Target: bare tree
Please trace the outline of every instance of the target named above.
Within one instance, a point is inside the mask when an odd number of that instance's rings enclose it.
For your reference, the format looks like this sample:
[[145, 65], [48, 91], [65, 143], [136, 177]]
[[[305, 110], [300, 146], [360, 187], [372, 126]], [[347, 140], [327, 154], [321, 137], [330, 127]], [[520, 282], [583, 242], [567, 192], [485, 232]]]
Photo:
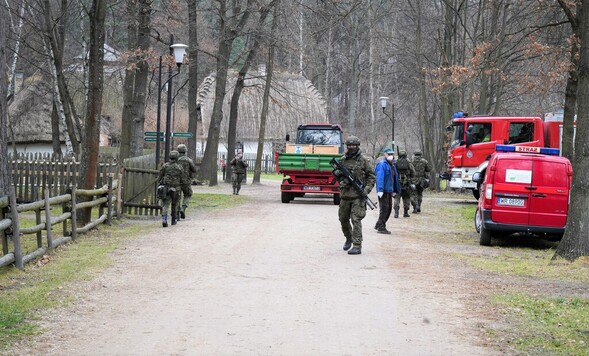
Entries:
[[581, 7], [577, 12], [580, 25], [580, 42], [578, 107], [577, 128], [575, 143], [575, 155], [573, 159], [573, 182], [570, 194], [570, 202], [565, 233], [557, 248], [553, 258], [562, 257], [568, 260], [574, 260], [581, 256], [589, 256], [589, 226], [587, 222], [587, 211], [589, 211], [589, 196], [586, 192], [589, 188], [589, 72], [589, 0], [581, 0]]
[[125, 73], [124, 92], [124, 102], [122, 120], [120, 159], [138, 156], [143, 154], [143, 138], [145, 122], [145, 111], [147, 87], [149, 68], [146, 57], [149, 53], [150, 41], [149, 37], [150, 33], [151, 11], [152, 0], [127, 0], [127, 14], [128, 18], [127, 31], [129, 57]]
[[[106, 8], [106, 4], [108, 0], [93, 0], [89, 15], [90, 22], [89, 51], [89, 72], [88, 80], [89, 88], [88, 99], [86, 107], [86, 115], [84, 135], [84, 143], [82, 152], [80, 174], [81, 187], [85, 189], [95, 189], [99, 149], [100, 126], [103, 102], [104, 58], [104, 31]], [[87, 223], [90, 219], [91, 208], [82, 210], [79, 216], [82, 223]]]
[[189, 116], [188, 131], [194, 135], [188, 139], [188, 145], [190, 149], [188, 153], [193, 160], [196, 158], [196, 154], [195, 150], [197, 141], [199, 134], [198, 130], [199, 126], [202, 128], [202, 119], [200, 113], [200, 109], [197, 105], [197, 98], [199, 82], [198, 69], [198, 41], [197, 18], [197, 2], [192, 0], [187, 0], [188, 4], [188, 22], [189, 44], [188, 53], [190, 60], [188, 65], [189, 71], [188, 115]]
[[8, 137], [7, 133], [8, 127], [8, 123], [7, 102], [8, 94], [7, 90], [9, 85], [6, 74], [8, 71], [8, 67], [6, 62], [7, 56], [7, 37], [9, 20], [8, 17], [8, 10], [4, 4], [0, 4], [0, 194], [6, 195], [10, 186], [10, 182], [8, 170], [7, 153], [7, 141]]

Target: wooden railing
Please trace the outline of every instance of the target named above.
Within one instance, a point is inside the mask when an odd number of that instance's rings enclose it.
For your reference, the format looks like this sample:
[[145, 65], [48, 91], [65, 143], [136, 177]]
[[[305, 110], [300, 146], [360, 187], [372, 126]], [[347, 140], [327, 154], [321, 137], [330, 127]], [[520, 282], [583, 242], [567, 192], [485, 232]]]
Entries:
[[[24, 269], [25, 264], [43, 255], [49, 250], [75, 239], [79, 233], [84, 233], [102, 223], [110, 225], [112, 217], [118, 216], [119, 212], [117, 203], [120, 192], [118, 180], [114, 180], [110, 177], [107, 184], [98, 189], [86, 190], [71, 188], [66, 194], [50, 197], [48, 188], [44, 190], [44, 199], [26, 204], [17, 204], [15, 190], [12, 186], [8, 197], [0, 197], [0, 238], [2, 242], [3, 254], [0, 258], [0, 267], [14, 263], [18, 269]], [[77, 209], [98, 207], [98, 218], [81, 227], [77, 226]], [[23, 255], [21, 236], [35, 234], [37, 247], [34, 251]], [[36, 225], [32, 227], [20, 228], [19, 215], [26, 212], [34, 212]], [[62, 223], [62, 236], [54, 237], [54, 226]], [[51, 216], [52, 207], [61, 207], [61, 214], [57, 216]], [[77, 202], [77, 196], [84, 196], [92, 199], [88, 201]], [[43, 241], [43, 231], [45, 231], [46, 242]], [[13, 250], [10, 251], [10, 240], [12, 244]], [[70, 229], [68, 231], [68, 221]]]

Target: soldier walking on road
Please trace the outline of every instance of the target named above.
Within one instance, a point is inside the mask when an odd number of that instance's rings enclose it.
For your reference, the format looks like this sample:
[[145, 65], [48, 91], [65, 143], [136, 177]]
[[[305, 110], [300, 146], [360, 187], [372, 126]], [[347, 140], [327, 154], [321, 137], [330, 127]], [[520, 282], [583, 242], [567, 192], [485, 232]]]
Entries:
[[194, 163], [191, 158], [186, 155], [187, 149], [186, 145], [181, 144], [176, 147], [179, 153], [178, 163], [182, 166], [184, 172], [182, 178], [181, 189], [183, 197], [182, 199], [181, 208], [179, 212], [180, 218], [184, 219], [186, 210], [189, 204], [192, 194], [193, 194], [191, 186], [192, 180], [196, 171], [196, 167]]
[[394, 155], [394, 151], [389, 148], [383, 149], [384, 157], [375, 167], [376, 181], [376, 189], [379, 202], [379, 217], [375, 227], [378, 233], [385, 234], [391, 234], [391, 232], [386, 229], [386, 223], [391, 215], [393, 198], [397, 194], [401, 193], [401, 189], [396, 170], [393, 164]]
[[398, 218], [401, 198], [403, 199], [403, 204], [404, 212], [403, 217], [411, 217], [408, 213], [410, 206], [410, 201], [411, 191], [416, 188], [411, 179], [415, 177], [415, 170], [413, 166], [407, 158], [407, 154], [405, 150], [399, 150], [399, 159], [395, 163], [396, 168], [399, 175], [399, 179], [401, 186], [401, 194], [397, 194], [394, 199], [394, 218]]
[[183, 168], [177, 161], [179, 155], [178, 151], [170, 151], [169, 158], [171, 160], [163, 165], [159, 172], [158, 181], [158, 196], [161, 200], [162, 212], [162, 226], [167, 228], [168, 224], [167, 219], [170, 202], [172, 206], [171, 210], [172, 224], [173, 225], [177, 224], [178, 214], [178, 200], [183, 174]]
[[[366, 203], [364, 199], [343, 176], [341, 172], [336, 169], [333, 173], [335, 177], [339, 182], [340, 196], [341, 197], [338, 214], [342, 231], [346, 239], [343, 249], [351, 255], [361, 254], [361, 250], [363, 238], [362, 233], [362, 220], [366, 214]], [[357, 181], [362, 183], [364, 187], [364, 193], [369, 194], [375, 184], [375, 174], [370, 163], [362, 154], [359, 148], [360, 144], [360, 140], [354, 136], [350, 136], [346, 141], [347, 150], [345, 155], [341, 159], [341, 165], [348, 169]]]
[[235, 158], [231, 160], [230, 165], [232, 169], [232, 178], [233, 194], [238, 195], [241, 188], [241, 183], [246, 173], [246, 168], [248, 167], [248, 163], [243, 160], [243, 155], [240, 151], [235, 157]]
[[418, 150], [414, 152], [414, 157], [411, 163], [412, 163], [415, 169], [416, 175], [412, 181], [416, 189], [412, 191], [411, 198], [411, 204], [413, 207], [412, 213], [420, 213], [423, 194], [424, 189], [429, 188], [429, 177], [428, 173], [432, 170], [431, 164], [427, 160], [422, 157], [422, 152]]

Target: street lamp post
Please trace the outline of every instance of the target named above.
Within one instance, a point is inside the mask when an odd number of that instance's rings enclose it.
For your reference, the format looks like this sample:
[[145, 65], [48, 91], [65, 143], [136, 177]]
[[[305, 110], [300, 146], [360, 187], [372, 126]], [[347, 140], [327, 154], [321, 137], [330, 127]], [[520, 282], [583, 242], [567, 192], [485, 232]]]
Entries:
[[160, 143], [161, 121], [161, 93], [167, 83], [168, 85], [168, 93], [166, 119], [166, 125], [164, 138], [165, 146], [165, 154], [164, 161], [168, 161], [170, 152], [171, 122], [172, 89], [172, 79], [180, 73], [180, 68], [182, 64], [185, 53], [188, 46], [184, 44], [174, 44], [170, 46], [170, 54], [175, 56], [175, 62], [177, 66], [177, 72], [173, 73], [172, 68], [169, 66], [168, 79], [162, 84], [162, 56], [159, 57], [158, 95], [157, 109], [156, 134], [156, 155], [155, 153], [156, 169], [159, 165], [160, 159]]
[[392, 137], [391, 135], [392, 141], [392, 146], [393, 152], [395, 149], [395, 127], [394, 104], [392, 104], [392, 116], [389, 116], [386, 112], [386, 110], [387, 102], [389, 98], [387, 97], [381, 97], [379, 98], [383, 113], [386, 117], [388, 117], [392, 124]]

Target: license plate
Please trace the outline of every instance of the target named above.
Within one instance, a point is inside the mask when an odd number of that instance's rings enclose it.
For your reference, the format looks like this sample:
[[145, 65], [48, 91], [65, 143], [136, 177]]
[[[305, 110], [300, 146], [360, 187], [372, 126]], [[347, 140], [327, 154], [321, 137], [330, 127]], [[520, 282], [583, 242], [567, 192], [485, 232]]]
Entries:
[[308, 190], [319, 191], [320, 189], [320, 187], [318, 186], [303, 186], [303, 190]]
[[497, 198], [497, 205], [508, 206], [512, 206], [523, 207], [525, 204], [524, 199], [512, 198]]

